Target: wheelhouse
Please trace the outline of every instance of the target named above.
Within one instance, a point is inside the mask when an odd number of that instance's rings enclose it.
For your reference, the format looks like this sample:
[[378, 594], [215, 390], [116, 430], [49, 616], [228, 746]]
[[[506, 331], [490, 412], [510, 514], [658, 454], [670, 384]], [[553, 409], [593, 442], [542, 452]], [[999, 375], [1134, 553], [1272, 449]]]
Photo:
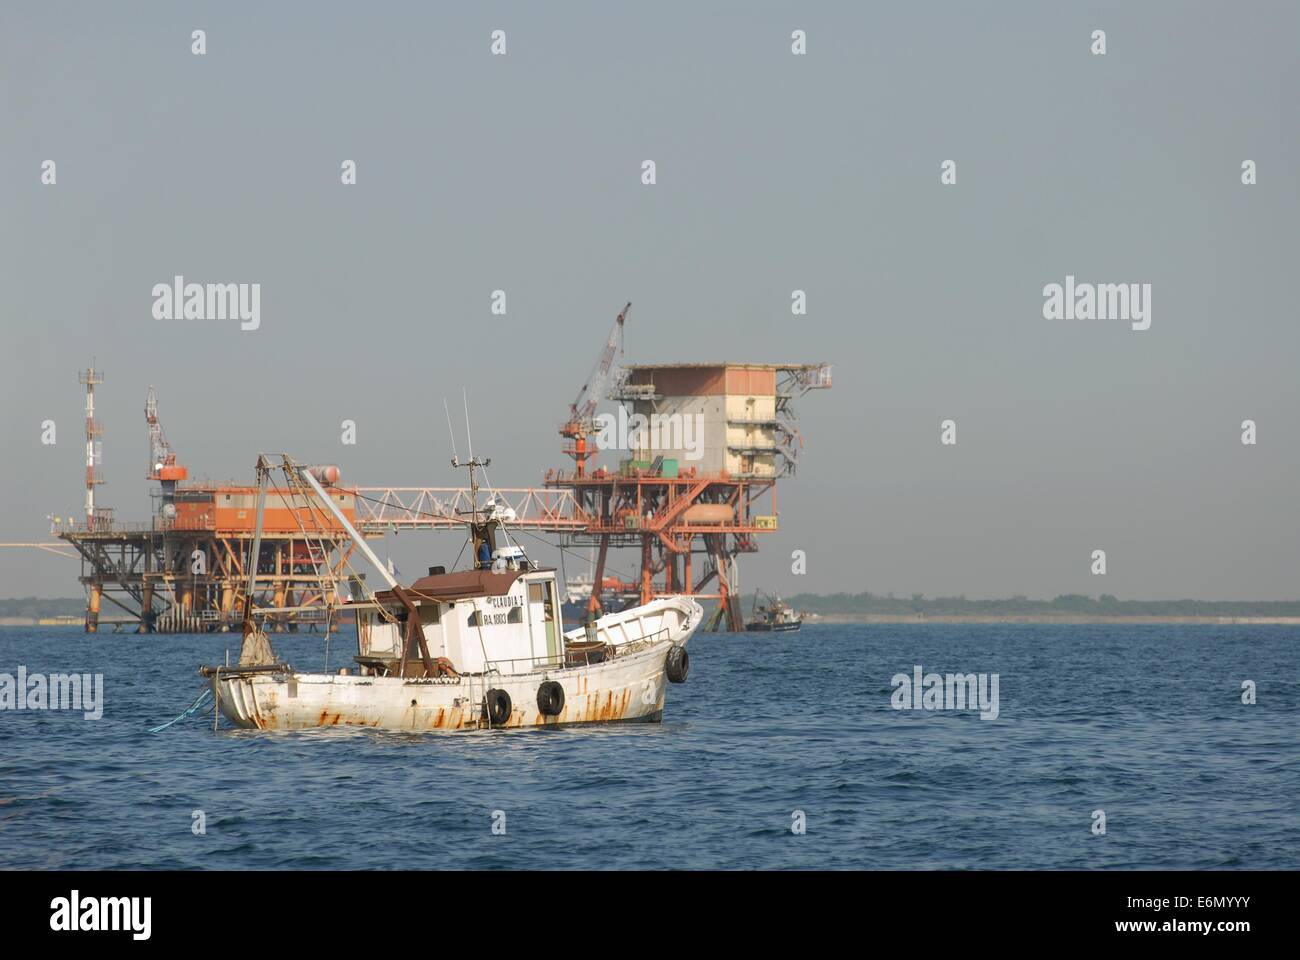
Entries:
[[[449, 573], [435, 571], [403, 588], [417, 615], [431, 656], [448, 660], [459, 674], [515, 674], [563, 664], [566, 654], [554, 568], [496, 571], [480, 569]], [[393, 589], [376, 593], [373, 602], [348, 604], [357, 613], [358, 663], [363, 675], [398, 675], [410, 613]]]

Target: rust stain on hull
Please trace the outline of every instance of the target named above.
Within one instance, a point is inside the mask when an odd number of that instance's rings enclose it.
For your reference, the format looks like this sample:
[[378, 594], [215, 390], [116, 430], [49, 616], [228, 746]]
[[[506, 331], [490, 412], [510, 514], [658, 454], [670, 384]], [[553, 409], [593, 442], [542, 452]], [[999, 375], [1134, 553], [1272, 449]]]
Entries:
[[[390, 704], [395, 710], [377, 716], [373, 705], [364, 696], [353, 694], [351, 686], [342, 686], [339, 691], [317, 689], [310, 694], [316, 702], [286, 701], [282, 706], [276, 688], [260, 679], [256, 682], [245, 680], [232, 682], [222, 700], [228, 702], [227, 718], [242, 726], [263, 729], [294, 729], [341, 726], [400, 729], [417, 732], [489, 729], [489, 724], [481, 716], [481, 704], [472, 696], [412, 697], [413, 689], [402, 694], [405, 700]], [[634, 681], [627, 677], [576, 677], [559, 715], [546, 716], [530, 701], [537, 681], [506, 683], [516, 704], [506, 722], [492, 729], [520, 729], [582, 724], [599, 724], [629, 720], [652, 721], [662, 715], [663, 687], [661, 671], [645, 673]]]

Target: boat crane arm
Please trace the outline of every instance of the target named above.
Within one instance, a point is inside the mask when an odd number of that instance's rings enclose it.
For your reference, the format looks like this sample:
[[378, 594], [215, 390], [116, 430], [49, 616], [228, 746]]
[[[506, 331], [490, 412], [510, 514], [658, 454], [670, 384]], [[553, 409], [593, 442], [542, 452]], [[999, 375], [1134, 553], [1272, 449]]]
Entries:
[[390, 589], [396, 588], [400, 589], [398, 582], [370, 548], [362, 536], [353, 526], [316, 479], [309, 468], [300, 467], [285, 457], [285, 466], [306, 481], [338, 522], [347, 532], [354, 543], [384, 580]]
[[370, 548], [363, 538], [320, 484], [311, 470], [294, 463], [289, 457], [284, 456], [284, 468], [307, 483], [371, 564], [379, 573], [395, 596], [403, 605], [407, 613], [407, 635], [400, 667], [401, 675], [405, 676], [407, 664], [413, 651], [413, 646], [417, 646], [427, 677], [433, 677], [442, 672], [455, 672], [448, 661], [441, 657], [436, 665], [430, 654], [418, 611], [410, 597]]

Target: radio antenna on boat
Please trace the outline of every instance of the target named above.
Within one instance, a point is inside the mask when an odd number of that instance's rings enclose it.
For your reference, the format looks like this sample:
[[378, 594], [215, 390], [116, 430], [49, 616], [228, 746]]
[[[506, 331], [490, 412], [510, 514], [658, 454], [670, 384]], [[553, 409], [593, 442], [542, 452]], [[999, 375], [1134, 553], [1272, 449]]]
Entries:
[[472, 445], [472, 433], [470, 427], [470, 420], [468, 410], [467, 391], [465, 387], [462, 387], [462, 400], [466, 423], [468, 448], [471, 465], [473, 462], [474, 457]]
[[453, 453], [453, 463], [457, 458], [457, 454], [454, 436], [454, 430], [451, 422], [448, 403], [444, 396], [444, 409], [449, 430], [449, 435]]

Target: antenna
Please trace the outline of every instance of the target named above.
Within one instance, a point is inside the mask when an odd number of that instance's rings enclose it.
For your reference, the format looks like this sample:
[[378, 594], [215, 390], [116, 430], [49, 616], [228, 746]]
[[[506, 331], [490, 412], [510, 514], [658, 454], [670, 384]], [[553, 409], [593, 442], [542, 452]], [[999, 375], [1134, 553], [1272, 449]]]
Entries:
[[458, 464], [458, 457], [454, 437], [454, 432], [450, 418], [449, 407], [444, 395], [444, 408], [446, 416], [453, 453], [453, 465]]
[[472, 446], [472, 434], [470, 430], [470, 420], [468, 411], [467, 394], [466, 388], [462, 386], [463, 406], [465, 414], [467, 433], [467, 442], [469, 450], [469, 455], [472, 463], [474, 456]]

